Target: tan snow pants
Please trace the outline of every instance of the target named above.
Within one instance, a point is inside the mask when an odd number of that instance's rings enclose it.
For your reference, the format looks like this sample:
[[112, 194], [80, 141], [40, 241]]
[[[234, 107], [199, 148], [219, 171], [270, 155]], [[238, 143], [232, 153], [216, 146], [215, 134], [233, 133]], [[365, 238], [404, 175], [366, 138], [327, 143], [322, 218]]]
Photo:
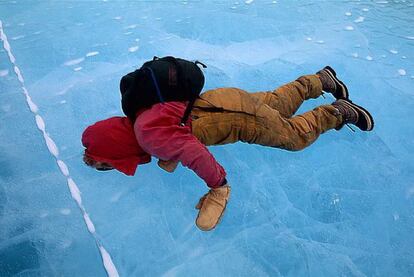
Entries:
[[236, 88], [221, 88], [207, 91], [201, 95], [197, 101], [191, 114], [192, 119], [192, 132], [204, 145], [218, 145], [232, 143], [239, 141], [284, 149], [294, 151], [301, 150], [314, 142], [320, 134], [338, 126], [342, 122], [342, 117], [332, 105], [323, 105], [301, 115], [293, 116], [305, 99], [320, 97], [322, 93], [322, 85], [317, 75], [303, 76], [292, 82], [278, 88], [273, 91], [252, 93]]

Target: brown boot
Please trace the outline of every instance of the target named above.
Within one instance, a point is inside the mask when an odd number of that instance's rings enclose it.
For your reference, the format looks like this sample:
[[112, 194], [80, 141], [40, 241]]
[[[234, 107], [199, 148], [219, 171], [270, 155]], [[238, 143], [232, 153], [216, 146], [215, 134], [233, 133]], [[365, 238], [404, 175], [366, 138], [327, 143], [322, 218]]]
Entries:
[[323, 90], [330, 93], [337, 99], [348, 99], [349, 95], [348, 90], [345, 84], [336, 76], [336, 72], [330, 66], [326, 66], [321, 70], [316, 73], [319, 77], [321, 81]]
[[374, 121], [372, 116], [367, 110], [362, 107], [355, 104], [352, 101], [344, 99], [340, 99], [331, 104], [339, 111], [342, 116], [342, 123], [335, 129], [339, 130], [346, 124], [352, 124], [356, 126], [363, 131], [371, 131], [374, 127]]
[[196, 224], [201, 230], [206, 231], [213, 230], [219, 222], [221, 218], [224, 213], [228, 200], [230, 196], [231, 187], [227, 184], [218, 188], [212, 189], [206, 194], [202, 197], [195, 208], [200, 210], [198, 216], [196, 220]]

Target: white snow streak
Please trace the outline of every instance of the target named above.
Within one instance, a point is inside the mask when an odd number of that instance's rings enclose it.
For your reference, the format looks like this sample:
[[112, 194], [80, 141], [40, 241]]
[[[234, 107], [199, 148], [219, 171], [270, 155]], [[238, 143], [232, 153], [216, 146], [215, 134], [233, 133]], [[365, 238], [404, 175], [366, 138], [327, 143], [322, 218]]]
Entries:
[[[68, 186], [71, 193], [72, 197], [76, 202], [83, 215], [85, 222], [89, 231], [92, 235], [99, 249], [106, 272], [111, 277], [118, 277], [119, 275], [115, 266], [113, 263], [109, 254], [102, 245], [95, 233], [95, 227], [85, 209], [82, 205], [82, 202], [79, 190], [72, 178], [70, 178], [68, 169], [66, 165], [62, 160], [58, 159], [59, 151], [55, 143], [46, 131], [46, 125], [42, 117], [38, 113], [38, 107], [33, 103], [29, 94], [25, 86], [24, 80], [20, 70], [16, 64], [16, 60], [12, 53], [11, 48], [6, 35], [3, 30], [3, 25], [0, 19], [0, 40], [3, 41], [3, 47], [9, 57], [10, 62], [13, 64], [16, 75], [21, 84], [21, 89], [26, 97], [26, 101], [31, 111], [34, 115], [37, 126], [42, 133], [46, 144], [50, 153], [54, 156], [59, 167], [63, 175], [67, 177]], [[83, 58], [78, 59], [66, 62], [65, 65], [73, 65], [81, 62], [85, 59]], [[68, 209], [62, 209], [60, 214], [67, 215], [72, 212]]]
[[108, 275], [112, 277], [112, 276], [117, 277], [119, 276], [116, 268], [112, 261], [110, 256], [108, 252], [102, 247], [100, 247], [101, 255], [103, 259], [104, 265], [107, 270]]
[[70, 60], [64, 63], [64, 65], [69, 66], [75, 65], [80, 63], [84, 61], [84, 58], [83, 57], [81, 58]]
[[57, 160], [57, 163], [63, 175], [67, 176], [65, 177], [69, 176], [69, 171], [67, 165], [61, 160]]
[[91, 57], [99, 54], [99, 52], [97, 51], [92, 51], [94, 52], [90, 52], [86, 54], [86, 57]]

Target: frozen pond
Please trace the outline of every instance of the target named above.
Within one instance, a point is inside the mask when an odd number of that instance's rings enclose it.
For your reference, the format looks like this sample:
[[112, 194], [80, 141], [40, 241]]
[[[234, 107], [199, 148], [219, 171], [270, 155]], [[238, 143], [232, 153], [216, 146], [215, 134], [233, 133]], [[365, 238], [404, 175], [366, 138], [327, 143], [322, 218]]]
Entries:
[[[414, 105], [414, 0], [364, 1], [281, 1], [77, 1], [0, 1], [0, 276], [344, 276], [414, 276], [414, 125], [412, 121]], [[97, 172], [83, 165], [80, 137], [84, 128], [98, 120], [121, 114], [119, 79], [154, 56], [173, 55], [207, 63], [205, 89], [233, 85], [251, 91], [271, 90], [302, 75], [313, 73], [326, 65], [331, 65], [348, 86], [352, 100], [372, 112], [376, 125], [374, 132], [329, 131], [307, 149], [295, 153], [239, 143], [209, 148], [226, 170], [233, 190], [223, 221], [213, 232], [202, 232], [193, 224], [198, 212], [193, 208], [208, 187], [193, 172], [180, 166], [173, 175], [160, 170], [155, 161], [139, 167], [134, 178], [115, 172]], [[307, 102], [299, 113], [333, 101], [332, 95]]]

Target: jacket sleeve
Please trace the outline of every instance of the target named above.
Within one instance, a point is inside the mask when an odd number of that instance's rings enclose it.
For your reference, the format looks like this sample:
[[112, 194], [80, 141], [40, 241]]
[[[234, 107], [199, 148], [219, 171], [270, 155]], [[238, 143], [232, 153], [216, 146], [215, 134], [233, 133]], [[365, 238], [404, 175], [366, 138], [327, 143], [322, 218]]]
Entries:
[[219, 187], [225, 180], [226, 174], [224, 168], [219, 164], [208, 150], [191, 132], [190, 126], [180, 126], [177, 124], [173, 124], [167, 120], [163, 120], [159, 118], [144, 118], [136, 121], [134, 129], [139, 145], [148, 153], [162, 160], [170, 160], [179, 161], [185, 166], [193, 170], [198, 176], [204, 180], [209, 187], [214, 188]]

